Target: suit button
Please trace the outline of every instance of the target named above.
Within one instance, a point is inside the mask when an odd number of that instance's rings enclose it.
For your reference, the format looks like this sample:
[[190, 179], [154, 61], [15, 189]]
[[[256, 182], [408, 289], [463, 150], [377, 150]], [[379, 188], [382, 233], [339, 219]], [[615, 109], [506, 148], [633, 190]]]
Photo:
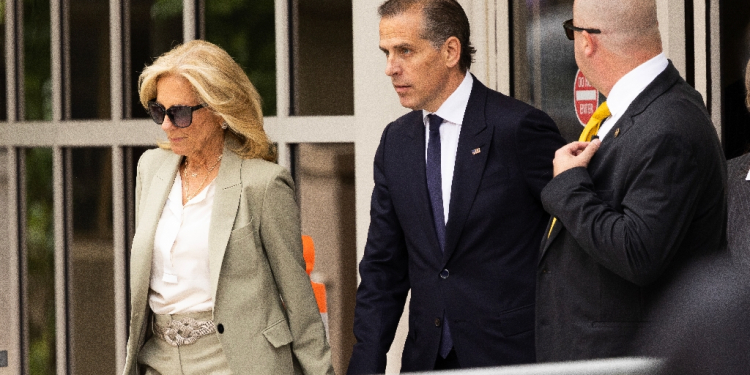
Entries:
[[222, 334], [224, 332], [224, 328], [222, 324], [218, 324], [217, 327], [217, 329], [218, 333]]
[[440, 327], [441, 326], [441, 322], [440, 318], [435, 318], [434, 323], [436, 327]]
[[443, 279], [447, 279], [449, 276], [449, 270], [445, 269], [440, 272], [440, 277]]

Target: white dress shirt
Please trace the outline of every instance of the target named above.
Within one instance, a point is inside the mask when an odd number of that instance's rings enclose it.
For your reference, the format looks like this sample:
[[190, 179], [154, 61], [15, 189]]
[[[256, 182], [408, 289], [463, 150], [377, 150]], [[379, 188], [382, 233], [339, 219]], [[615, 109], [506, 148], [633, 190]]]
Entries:
[[209, 269], [208, 236], [216, 183], [211, 183], [183, 206], [182, 201], [182, 185], [180, 173], [178, 172], [164, 207], [155, 233], [149, 296], [149, 304], [153, 312], [159, 314], [180, 314], [213, 310], [213, 305]]
[[664, 54], [661, 53], [640, 65], [622, 77], [612, 88], [606, 102], [611, 114], [602, 124], [597, 134], [602, 142], [630, 105], [656, 77], [664, 71], [668, 65], [668, 61]]
[[[473, 86], [473, 78], [467, 69], [466, 75], [459, 86], [434, 113], [444, 120], [440, 128], [441, 152], [441, 162], [442, 196], [445, 222], [447, 223], [449, 215], [449, 209], [453, 176], [460, 133], [466, 109]], [[427, 116], [432, 113], [423, 109], [423, 121], [425, 125], [425, 159], [427, 159], [427, 146], [429, 142], [429, 120]]]

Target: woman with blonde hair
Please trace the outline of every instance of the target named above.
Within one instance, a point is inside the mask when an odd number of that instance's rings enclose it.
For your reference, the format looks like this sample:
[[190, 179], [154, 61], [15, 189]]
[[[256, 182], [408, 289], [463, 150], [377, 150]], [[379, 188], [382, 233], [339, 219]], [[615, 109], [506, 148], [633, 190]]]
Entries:
[[296, 204], [293, 182], [287, 170], [273, 163], [276, 154], [264, 131], [260, 97], [244, 72], [224, 50], [208, 42], [195, 40], [177, 47], [161, 56], [143, 71], [139, 79], [140, 101], [164, 132], [168, 141], [143, 154], [138, 164], [136, 191], [136, 230], [131, 251], [131, 321], [124, 374], [333, 374], [329, 349], [302, 255], [299, 211]]

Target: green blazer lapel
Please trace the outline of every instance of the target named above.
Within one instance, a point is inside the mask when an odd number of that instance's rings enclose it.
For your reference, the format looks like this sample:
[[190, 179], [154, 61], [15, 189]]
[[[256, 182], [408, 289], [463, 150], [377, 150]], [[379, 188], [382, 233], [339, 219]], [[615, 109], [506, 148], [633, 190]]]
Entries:
[[241, 171], [243, 159], [232, 150], [236, 145], [231, 138], [226, 138], [222, 160], [216, 182], [216, 187], [209, 231], [209, 267], [212, 289], [212, 296], [215, 304], [218, 282], [226, 248], [232, 231], [239, 206], [242, 189]]
[[153, 176], [141, 176], [145, 179], [151, 178], [144, 196], [144, 201], [140, 202], [137, 235], [133, 241], [131, 256], [131, 285], [132, 301], [140, 306], [132, 306], [133, 311], [143, 311], [146, 303], [148, 299], [148, 293], [150, 282], [155, 232], [169, 193], [173, 185], [181, 158], [181, 156], [171, 153], [160, 160], [160, 165], [154, 165], [158, 169]]

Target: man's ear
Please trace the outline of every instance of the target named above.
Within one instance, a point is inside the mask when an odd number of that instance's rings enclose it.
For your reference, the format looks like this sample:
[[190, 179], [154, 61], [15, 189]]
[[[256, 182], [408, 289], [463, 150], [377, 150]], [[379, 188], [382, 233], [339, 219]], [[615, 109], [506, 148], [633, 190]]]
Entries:
[[447, 67], [452, 68], [458, 65], [460, 60], [461, 54], [461, 44], [457, 37], [451, 35], [444, 43], [441, 49], [441, 54]]
[[595, 53], [596, 53], [599, 48], [599, 41], [593, 35], [585, 30], [581, 32], [582, 41], [583, 45], [582, 46], [582, 50], [587, 57], [591, 57]]

